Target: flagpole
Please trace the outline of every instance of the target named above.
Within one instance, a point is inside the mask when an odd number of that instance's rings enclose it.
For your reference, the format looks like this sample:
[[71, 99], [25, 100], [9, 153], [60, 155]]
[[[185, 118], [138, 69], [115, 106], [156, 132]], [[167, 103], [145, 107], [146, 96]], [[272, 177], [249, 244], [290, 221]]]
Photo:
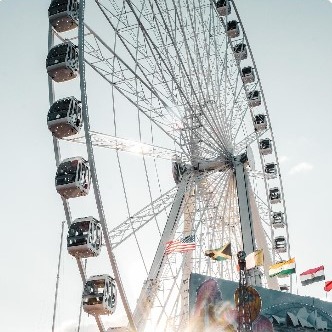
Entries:
[[297, 273], [295, 274], [296, 284], [296, 295], [299, 295], [298, 289], [299, 291], [298, 278]]
[[52, 332], [54, 332], [55, 328], [55, 324], [57, 309], [58, 291], [59, 287], [60, 275], [60, 271], [62, 254], [64, 231], [64, 227], [65, 221], [62, 222], [61, 233], [60, 245], [58, 259], [58, 264], [57, 271], [55, 292], [54, 303], [53, 311], [52, 328]]

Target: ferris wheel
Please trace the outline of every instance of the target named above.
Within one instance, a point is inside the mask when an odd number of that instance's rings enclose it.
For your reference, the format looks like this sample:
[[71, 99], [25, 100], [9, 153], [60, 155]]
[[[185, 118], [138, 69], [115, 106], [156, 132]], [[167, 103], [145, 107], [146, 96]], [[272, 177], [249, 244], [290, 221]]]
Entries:
[[[233, 0], [188, 1], [184, 0], [158, 1], [102, 0], [96, 1], [52, 0], [49, 9], [49, 49], [46, 64], [49, 80], [50, 107], [47, 120], [53, 139], [57, 167], [56, 188], [62, 199], [68, 227], [67, 245], [69, 254], [75, 257], [84, 286], [83, 309], [95, 317], [99, 331], [106, 331], [101, 315], [125, 311], [128, 327], [109, 328], [113, 331], [185, 331], [189, 317], [188, 292], [190, 274], [194, 273], [237, 281], [238, 275], [236, 253], [241, 250], [250, 253], [263, 248], [265, 258], [263, 267], [250, 269], [248, 277], [251, 284], [280, 290], [278, 279], [268, 277], [269, 265], [291, 258], [285, 202], [276, 146], [262, 86], [245, 30]], [[98, 267], [99, 255], [104, 251], [110, 264], [102, 274], [87, 275], [81, 259], [88, 258], [88, 263]], [[221, 246], [231, 244], [232, 259], [214, 263], [204, 252]], [[166, 251], [167, 244], [180, 242], [189, 237], [194, 238], [195, 249], [180, 253]], [[284, 290], [292, 285], [288, 276], [282, 280]]]

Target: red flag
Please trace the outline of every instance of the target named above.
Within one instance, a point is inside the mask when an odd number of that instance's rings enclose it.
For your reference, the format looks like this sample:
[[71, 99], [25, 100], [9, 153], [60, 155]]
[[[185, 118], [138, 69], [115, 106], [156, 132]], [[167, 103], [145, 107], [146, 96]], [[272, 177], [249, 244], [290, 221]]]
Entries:
[[300, 276], [301, 284], [304, 286], [320, 281], [325, 280], [324, 267], [325, 266], [318, 266], [320, 267], [310, 269], [300, 274]]
[[325, 284], [324, 290], [327, 292], [332, 290], [332, 281], [326, 281]]

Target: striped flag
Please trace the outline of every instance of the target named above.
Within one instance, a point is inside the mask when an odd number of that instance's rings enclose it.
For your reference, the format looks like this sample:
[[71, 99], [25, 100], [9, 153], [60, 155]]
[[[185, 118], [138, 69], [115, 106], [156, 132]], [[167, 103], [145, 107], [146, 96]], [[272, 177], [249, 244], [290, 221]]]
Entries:
[[276, 276], [281, 277], [285, 277], [291, 274], [295, 273], [296, 269], [295, 260], [295, 258], [292, 258], [292, 259], [272, 265], [269, 269], [269, 276], [272, 277]]
[[305, 286], [310, 284], [316, 282], [320, 281], [325, 280], [324, 267], [325, 266], [319, 266], [319, 267], [311, 269], [308, 270], [300, 274], [300, 280], [302, 285]]
[[332, 290], [332, 281], [327, 281], [326, 280], [324, 289], [327, 293], [328, 292]]
[[165, 252], [167, 255], [171, 253], [178, 252], [182, 253], [190, 251], [195, 249], [196, 245], [195, 240], [195, 235], [191, 235], [187, 236], [181, 240], [170, 241], [166, 243], [166, 247]]

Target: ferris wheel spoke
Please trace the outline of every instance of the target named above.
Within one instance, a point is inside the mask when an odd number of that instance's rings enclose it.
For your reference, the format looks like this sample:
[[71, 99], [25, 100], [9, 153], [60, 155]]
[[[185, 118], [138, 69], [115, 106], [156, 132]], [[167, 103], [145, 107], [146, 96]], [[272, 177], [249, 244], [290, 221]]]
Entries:
[[[219, 207], [222, 209], [222, 205], [223, 195], [220, 195], [220, 192], [224, 192], [225, 189], [229, 180], [230, 172], [225, 172], [219, 176], [207, 176], [199, 181], [197, 193], [198, 200], [199, 204], [198, 208], [199, 218], [199, 222], [195, 226], [196, 230], [199, 227], [201, 222], [208, 223], [206, 218], [211, 221], [211, 224], [215, 224], [216, 220], [210, 220], [213, 219], [217, 215]], [[213, 216], [211, 219], [209, 216], [212, 212]]]
[[233, 85], [229, 84], [229, 89], [228, 87], [230, 99], [227, 103], [225, 107], [229, 109], [225, 122], [229, 125], [229, 134], [231, 137], [232, 145], [234, 148], [234, 143], [236, 139], [237, 135], [239, 131], [243, 125], [243, 120], [246, 115], [248, 111], [248, 104], [246, 95], [243, 86], [242, 82], [239, 84], [240, 73], [234, 78], [235, 82], [235, 86], [231, 86]]
[[[159, 105], [155, 105], [151, 102], [151, 98], [147, 98], [142, 94], [137, 94], [133, 93], [133, 87], [129, 85], [127, 90], [119, 87], [112, 82], [95, 67], [92, 65], [90, 66], [96, 71], [109, 83], [139, 110], [144, 114], [158, 127], [168, 136], [172, 138], [175, 143], [177, 143], [178, 147], [181, 148], [180, 139], [171, 133], [174, 132], [173, 127], [174, 122], [165, 119], [163, 112]], [[185, 155], [186, 153], [184, 150], [183, 152]], [[91, 63], [87, 62], [89, 65]], [[156, 101], [158, 102], [158, 98]]]
[[[225, 55], [226, 57], [225, 63], [227, 63], [227, 67], [225, 69], [224, 96], [225, 109], [229, 109], [227, 117], [227, 123], [229, 123], [229, 128], [230, 134], [232, 138], [232, 143], [234, 146], [235, 139], [239, 130], [240, 130], [244, 117], [248, 110], [246, 89], [240, 78], [241, 71], [239, 66], [239, 62], [234, 58], [233, 49], [233, 42], [231, 38], [228, 38]], [[225, 30], [227, 29], [227, 18], [226, 22], [222, 19], [220, 19]], [[244, 41], [244, 37], [242, 37], [242, 42]], [[227, 49], [230, 51], [228, 55]], [[241, 84], [237, 83], [241, 80]], [[230, 97], [227, 99], [227, 95]]]
[[[214, 13], [215, 9], [213, 5], [210, 4], [208, 12], [209, 20], [206, 24], [203, 14], [203, 10], [199, 5], [198, 7], [200, 22], [202, 26], [206, 25], [206, 29], [207, 33], [204, 36], [204, 52], [202, 51], [202, 56], [204, 59], [204, 53], [209, 54], [212, 61], [206, 61], [207, 71], [205, 74], [207, 77], [208, 84], [207, 86], [210, 94], [212, 94], [212, 99], [216, 102], [219, 96], [218, 89], [219, 84], [218, 67], [218, 55], [219, 51], [217, 47], [216, 38], [222, 38], [218, 33], [218, 28], [215, 27], [215, 17]], [[219, 125], [222, 127], [222, 123], [220, 119]], [[226, 41], [226, 37], [221, 43], [222, 44]], [[212, 78], [215, 77], [215, 79]]]
[[[154, 54], [149, 54], [146, 49], [146, 40], [140, 41], [138, 32], [136, 36], [133, 32], [133, 30], [138, 24], [132, 25], [130, 31], [127, 27], [124, 32], [121, 28], [121, 24], [124, 25], [128, 24], [128, 11], [123, 9], [119, 10], [120, 12], [117, 17], [118, 23], [112, 23], [111, 16], [115, 17], [114, 16], [110, 9], [106, 8], [105, 4], [102, 4], [100, 0], [96, 3], [100, 9], [103, 13], [116, 35], [126, 50], [128, 54], [133, 62], [132, 68], [136, 73], [138, 69], [149, 83], [150, 87], [155, 87], [159, 85], [164, 85], [166, 81], [167, 83], [172, 81], [170, 78], [166, 78], [163, 74], [159, 79], [159, 74], [156, 70], [158, 62]], [[169, 98], [173, 94], [168, 93], [166, 97], [164, 94], [164, 97]], [[151, 82], [151, 78], [158, 81], [153, 84]], [[116, 7], [116, 3], [112, 1], [114, 8]], [[162, 90], [158, 89], [158, 93], [162, 94]], [[135, 45], [135, 43], [139, 42], [139, 46]], [[157, 61], [151, 61], [152, 58]], [[128, 36], [125, 36], [127, 32]], [[124, 21], [123, 22], [123, 17], [124, 16]], [[146, 62], [144, 65], [144, 61]]]
[[[137, 56], [137, 52], [139, 52], [140, 57], [145, 61], [149, 63], [150, 67], [154, 68], [154, 72], [150, 73], [158, 82], [155, 84], [166, 86], [167, 95], [168, 99], [172, 100], [174, 105], [179, 105], [174, 98], [173, 90], [170, 89], [169, 84], [174, 84], [174, 77], [165, 77], [165, 70], [162, 69], [160, 65], [160, 57], [156, 56], [155, 52], [156, 46], [151, 40], [154, 40], [151, 38], [147, 38], [148, 34], [147, 30], [151, 30], [151, 25], [150, 28], [146, 29], [142, 26], [143, 36], [143, 41], [141, 41], [141, 47], [137, 47], [132, 51], [127, 48], [127, 50], [130, 55], [135, 62], [135, 67], [140, 66], [140, 62], [138, 63], [136, 62]], [[122, 16], [122, 10], [121, 10], [117, 17], [118, 21], [124, 24], [122, 17], [123, 15], [127, 21], [128, 17], [128, 10], [133, 15], [136, 22], [137, 19], [137, 26], [143, 24], [140, 20], [143, 16], [144, 20], [144, 23], [154, 24], [152, 20], [150, 23], [148, 17], [151, 16], [151, 13], [146, 14], [139, 12], [147, 9], [144, 7], [139, 9], [133, 5], [132, 5], [131, 9], [127, 4], [127, 9]], [[137, 42], [138, 36], [132, 33], [127, 38], [123, 37], [122, 30], [120, 29], [116, 29], [116, 33], [118, 37], [122, 42], [127, 41], [123, 44], [128, 44], [128, 40], [132, 39], [132, 42], [130, 44]], [[112, 24], [108, 15], [108, 20], [114, 30], [114, 26]], [[145, 67], [140, 69], [144, 72], [147, 67]], [[128, 29], [123, 32], [128, 34]], [[135, 7], [138, 14], [135, 13]], [[100, 3], [97, 4], [101, 7]], [[104, 9], [106, 7], [103, 5]], [[110, 10], [107, 11], [111, 12]]]
[[[238, 83], [240, 75], [237, 62], [234, 60], [233, 51], [229, 48], [233, 45], [231, 43], [226, 41], [225, 44], [226, 51], [224, 53], [225, 58], [223, 60], [224, 65], [221, 72], [221, 77], [224, 81], [224, 84], [223, 84], [219, 83], [219, 90], [224, 86], [223, 94], [219, 92], [218, 96], [224, 95], [223, 102], [226, 106], [224, 107], [225, 111], [228, 109], [228, 115], [226, 111], [222, 122], [228, 124], [226, 131], [229, 137], [231, 136], [231, 132], [232, 126], [229, 124], [235, 122], [236, 118], [242, 119], [245, 111], [240, 113], [240, 109], [243, 109], [242, 103], [244, 102], [246, 106], [247, 100], [245, 93], [243, 91], [243, 86], [241, 83], [238, 88]], [[231, 82], [235, 80], [235, 85]], [[230, 98], [226, 98], [228, 94]], [[236, 108], [237, 112], [233, 112]], [[234, 122], [233, 119], [234, 114], [235, 115]], [[230, 137], [228, 141], [231, 141]], [[222, 27], [225, 29], [225, 26]], [[222, 19], [222, 23], [224, 23]], [[242, 122], [238, 121], [240, 123]]]
[[[200, 108], [200, 112], [203, 113], [207, 128], [213, 130], [219, 137], [220, 145], [224, 146], [227, 152], [228, 147], [227, 143], [228, 139], [223, 130], [222, 122], [216, 114], [214, 100], [215, 102], [215, 97], [210, 94], [214, 92], [214, 86], [207, 81], [211, 75], [209, 72], [210, 65], [210, 61], [207, 63], [203, 63], [202, 54], [205, 50], [206, 52], [207, 36], [205, 35], [209, 34], [209, 28], [204, 26], [206, 24], [202, 19], [202, 9], [210, 8], [210, 6], [199, 6], [198, 10], [193, 3], [192, 9], [189, 3], [190, 2], [186, 1], [187, 8], [185, 13], [188, 17], [189, 23], [187, 23], [186, 17], [180, 10], [178, 16], [182, 22], [181, 28], [183, 36], [187, 36], [191, 30], [193, 42], [191, 46], [185, 37], [184, 38], [188, 60], [189, 64], [188, 63], [189, 68], [192, 68], [194, 81], [198, 82], [197, 89], [200, 93], [203, 103]], [[196, 31], [197, 29], [197, 25], [201, 25], [200, 29], [202, 29], [202, 38], [198, 39]], [[188, 31], [184, 31], [184, 27], [187, 27]], [[178, 0], [178, 8], [180, 7]], [[196, 17], [200, 17], [197, 21]], [[201, 79], [203, 82], [201, 85]]]
[[[192, 38], [192, 30], [188, 29], [184, 31], [186, 24], [183, 19], [182, 14], [184, 10], [187, 14], [189, 8], [183, 5], [179, 4], [176, 6], [173, 0], [172, 3], [160, 2], [156, 2], [156, 6], [163, 25], [166, 36], [173, 51], [175, 56], [171, 60], [175, 61], [179, 64], [179, 68], [181, 69], [183, 81], [187, 86], [186, 92], [187, 96], [192, 95], [195, 100], [190, 99], [192, 104], [194, 100], [198, 104], [205, 98], [202, 93], [203, 89], [200, 83], [197, 79], [198, 77], [196, 69], [193, 65], [192, 52], [189, 47], [188, 42], [184, 36]], [[197, 88], [194, 87], [193, 79], [196, 80], [198, 84]], [[168, 53], [166, 47], [164, 50], [165, 55]], [[172, 25], [176, 29], [169, 29]], [[182, 46], [178, 47], [179, 40]]]
[[235, 145], [234, 153], [235, 155], [239, 155], [245, 148], [245, 147], [249, 146], [255, 141], [261, 137], [268, 131], [269, 131], [269, 128], [262, 130], [259, 132], [253, 132], [245, 137], [244, 139], [239, 142]]
[[[87, 55], [94, 53], [98, 55], [98, 61], [90, 61], [88, 56], [85, 60], [90, 66], [118, 91], [123, 95], [169, 136], [173, 128], [174, 124], [179, 115], [173, 111], [173, 107], [169, 106], [166, 102], [164, 97], [154, 88], [154, 86], [146, 77], [142, 69], [142, 75], [146, 78], [144, 79], [138, 75], [136, 70], [132, 69], [129, 64], [125, 62], [98, 36], [86, 24], [86, 28], [91, 32], [87, 35], [92, 35], [97, 46], [92, 47], [92, 42], [88, 44], [90, 51]], [[111, 53], [105, 55], [100, 51], [102, 47], [103, 45], [105, 51]], [[172, 138], [174, 142], [179, 142], [178, 138], [173, 135]], [[112, 72], [112, 79], [108, 77]], [[149, 91], [150, 94], [149, 98], [146, 93]], [[105, 68], [101, 68], [101, 64], [105, 66]], [[136, 89], [140, 86], [139, 90]], [[115, 66], [117, 63], [117, 69]]]
[[197, 249], [196, 252], [195, 257], [193, 257], [193, 270], [197, 273], [207, 273], [206, 269], [210, 261], [206, 261], [206, 257], [202, 254], [206, 249], [210, 249], [215, 245], [217, 246], [221, 244], [220, 231], [221, 227], [219, 227], [222, 214], [224, 210], [223, 206], [225, 205], [227, 200], [224, 195], [220, 195], [220, 193], [225, 193], [229, 180], [230, 172], [226, 172], [217, 176], [206, 176], [198, 180], [196, 192], [196, 213], [192, 215], [192, 221], [196, 236]]
[[[235, 123], [232, 125], [230, 125], [230, 129], [238, 128], [239, 126], [240, 125], [236, 126], [237, 122], [236, 120], [241, 119], [242, 119], [247, 110], [247, 99], [244, 95], [244, 90], [242, 82], [242, 79], [240, 83], [239, 84], [240, 74], [239, 72], [236, 76], [235, 82], [235, 86], [231, 88], [231, 94], [233, 98], [229, 103], [230, 105], [230, 111], [227, 117], [227, 122], [231, 124], [231, 123]], [[236, 137], [237, 130], [235, 130], [235, 134], [232, 134], [232, 137]], [[241, 111], [241, 108], [245, 109]]]
[[[196, 90], [200, 91], [204, 94], [202, 98], [204, 97], [203, 102], [197, 104], [198, 112], [204, 116], [201, 116], [202, 120], [198, 119], [198, 122], [203, 126], [204, 130], [212, 130], [219, 138], [219, 150], [224, 148], [224, 155], [229, 149], [226, 142], [224, 141], [228, 141], [223, 136], [222, 128], [223, 128], [221, 120], [219, 120], [220, 117], [216, 113], [216, 108], [213, 99], [208, 98], [211, 89], [211, 87], [207, 85], [207, 81], [203, 78], [208, 74], [205, 69], [204, 75], [196, 74], [200, 71], [202, 71], [202, 64], [200, 55], [201, 43], [205, 44], [204, 40], [200, 42], [197, 38], [195, 28], [193, 22], [191, 25], [193, 26], [187, 28], [186, 32], [183, 32], [186, 26], [188, 26], [183, 19], [182, 29], [180, 32], [180, 34], [184, 40], [185, 49], [186, 51], [181, 58], [188, 58], [187, 63], [188, 69], [194, 72], [194, 82], [197, 81], [199, 85], [198, 85]], [[187, 41], [186, 42], [188, 34], [194, 41], [192, 42], [193, 46], [194, 52], [191, 51]], [[199, 65], [195, 67], [193, 58], [192, 53], [196, 54], [196, 60]], [[187, 7], [186, 14], [191, 12], [192, 11], [187, 2]], [[200, 82], [202, 77], [205, 83], [205, 88]], [[193, 104], [197, 103], [196, 99]], [[176, 16], [179, 17], [180, 13]]]
[[184, 144], [186, 145], [188, 153], [190, 154], [191, 158], [196, 159], [200, 159], [204, 158], [209, 159], [220, 156], [220, 152], [218, 148], [210, 142], [209, 137], [203, 133], [199, 129], [195, 131], [195, 125], [189, 123], [185, 123], [181, 131], [185, 132], [184, 139]]
[[[173, 112], [171, 107], [167, 105], [165, 101], [152, 86], [153, 86], [150, 82], [146, 82], [125, 63], [123, 62], [116, 56], [116, 61], [112, 62], [117, 64], [118, 68], [115, 69], [115, 64], [110, 64], [110, 57], [106, 56], [103, 56], [103, 61], [99, 61], [98, 63], [86, 59], [86, 62], [109, 83], [151, 119], [158, 119], [159, 123], [163, 123], [167, 128], [173, 123], [172, 121], [177, 115]], [[164, 110], [168, 110], [172, 118], [170, 119], [165, 118]], [[137, 82], [139, 83], [141, 89], [137, 90]], [[105, 65], [107, 69], [101, 68], [101, 64]], [[112, 79], [107, 77], [112, 73]], [[153, 97], [147, 95], [148, 91]], [[148, 114], [148, 112], [152, 112], [152, 116]]]
[[[212, 19], [214, 23], [213, 25], [214, 29], [210, 33], [213, 37], [213, 44], [215, 56], [213, 57], [214, 61], [215, 71], [215, 90], [214, 99], [216, 102], [216, 117], [220, 119], [222, 131], [228, 138], [228, 145], [232, 144], [230, 143], [231, 139], [230, 126], [228, 119], [227, 110], [224, 106], [225, 102], [224, 102], [227, 91], [223, 91], [226, 83], [230, 85], [231, 81], [226, 75], [227, 67], [230, 67], [230, 65], [227, 61], [227, 46], [227, 37], [222, 34], [220, 35], [220, 28], [221, 26], [219, 16], [216, 20], [215, 15], [211, 15]], [[222, 56], [223, 52], [221, 50], [226, 48], [226, 51], [223, 57]], [[217, 43], [217, 38], [222, 38], [221, 42]], [[213, 6], [214, 9], [214, 3]], [[217, 20], [217, 22], [214, 21]]]
[[[180, 63], [181, 56], [178, 54], [182, 54], [181, 51], [185, 46], [184, 40], [178, 36], [181, 34], [179, 32], [178, 23], [175, 16], [171, 18], [170, 13], [175, 13], [175, 9], [170, 10], [167, 6], [167, 3], [162, 4], [164, 7], [161, 11], [158, 4], [154, 5], [155, 9], [153, 11], [156, 18], [156, 22], [155, 26], [157, 33], [157, 39], [161, 54], [165, 60], [165, 64], [166, 68], [169, 68], [170, 75], [175, 79], [173, 85], [179, 94], [179, 100], [181, 100], [181, 104], [188, 107], [191, 101], [190, 97], [193, 93], [193, 90], [190, 86], [187, 72], [185, 66], [183, 65], [186, 60], [184, 58]], [[188, 109], [184, 108], [184, 112], [188, 115]], [[173, 26], [172, 30], [168, 29]], [[150, 0], [151, 7], [153, 6]]]
[[[208, 82], [210, 76], [205, 63], [203, 63], [201, 52], [206, 51], [206, 35], [208, 31], [204, 33], [205, 23], [201, 20], [202, 26], [199, 28], [203, 30], [203, 37], [199, 40], [196, 33], [197, 27], [196, 17], [201, 17], [201, 15], [197, 15], [200, 8], [200, 12], [205, 6], [200, 6], [199, 9], [195, 7], [195, 4], [190, 5], [188, 1], [186, 1], [185, 13], [181, 10], [176, 10], [176, 17], [180, 22], [181, 32], [183, 36], [190, 36], [190, 38], [183, 38], [186, 53], [188, 66], [192, 73], [190, 76], [196, 81], [198, 85], [196, 90], [198, 90], [203, 104], [209, 106], [208, 102], [212, 99], [210, 95], [213, 90], [213, 86], [211, 87]], [[177, 7], [174, 0], [173, 1], [173, 7], [182, 9], [178, 0], [177, 2]], [[208, 109], [209, 116], [212, 113]], [[214, 126], [217, 130], [219, 126]], [[192, 40], [191, 44], [188, 43]]]
[[[170, 39], [170, 43], [167, 44], [168, 47], [165, 50], [165, 54], [162, 58], [163, 63], [165, 64], [165, 59], [169, 58], [169, 46], [172, 45], [171, 49], [175, 49], [174, 50], [178, 64], [178, 68], [182, 68], [182, 76], [184, 76], [184, 85], [189, 85], [189, 90], [195, 97], [196, 103], [198, 99], [194, 88], [193, 87], [183, 60], [181, 54], [180, 54], [174, 39], [174, 30], [173, 33], [168, 29], [168, 25], [165, 19], [158, 3], [155, 4], [158, 10], [158, 14], [162, 19], [162, 24], [164, 25], [166, 33], [165, 35]], [[188, 110], [192, 109], [192, 103], [188, 99], [188, 93], [184, 94], [182, 89], [179, 89], [179, 92], [185, 100], [184, 107], [188, 107]], [[210, 124], [209, 130], [203, 127], [209, 137], [209, 139], [220, 145], [220, 142], [208, 131], [211, 130], [216, 131]], [[152, 41], [152, 45], [154, 48], [155, 52], [160, 53], [162, 48], [157, 48], [156, 50], [156, 46]], [[175, 82], [177, 82], [177, 77], [171, 71], [170, 74]], [[167, 7], [164, 11], [168, 15], [169, 11]], [[146, 35], [151, 42], [151, 37], [147, 34]], [[170, 67], [166, 66], [166, 70], [169, 71]], [[146, 30], [142, 30], [145, 32], [146, 34]], [[179, 84], [176, 85], [179, 87]], [[206, 120], [209, 122], [209, 119]]]

